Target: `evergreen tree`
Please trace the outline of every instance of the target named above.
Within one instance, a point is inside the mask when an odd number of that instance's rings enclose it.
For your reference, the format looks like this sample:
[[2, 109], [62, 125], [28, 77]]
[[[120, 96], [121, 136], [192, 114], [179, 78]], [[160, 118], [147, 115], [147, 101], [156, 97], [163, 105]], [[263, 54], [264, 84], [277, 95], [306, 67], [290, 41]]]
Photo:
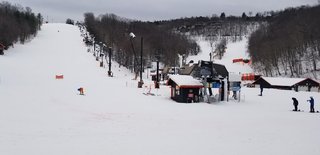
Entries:
[[224, 20], [226, 17], [225, 13], [223, 11], [220, 16], [220, 19]]

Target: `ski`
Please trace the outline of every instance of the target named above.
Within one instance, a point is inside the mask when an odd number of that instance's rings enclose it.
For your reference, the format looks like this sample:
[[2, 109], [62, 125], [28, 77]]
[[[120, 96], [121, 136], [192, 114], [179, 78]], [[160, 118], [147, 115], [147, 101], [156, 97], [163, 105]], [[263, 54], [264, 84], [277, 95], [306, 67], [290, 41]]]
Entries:
[[300, 109], [296, 111], [295, 110], [291, 110], [291, 111], [296, 112], [304, 112], [304, 110], [300, 110]]

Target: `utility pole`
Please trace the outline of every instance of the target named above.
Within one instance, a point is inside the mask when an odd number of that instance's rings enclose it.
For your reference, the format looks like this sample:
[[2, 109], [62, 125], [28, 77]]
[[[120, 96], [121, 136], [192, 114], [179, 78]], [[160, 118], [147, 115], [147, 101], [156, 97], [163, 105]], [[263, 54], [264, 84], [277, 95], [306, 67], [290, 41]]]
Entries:
[[110, 46], [109, 48], [109, 65], [108, 76], [110, 77], [114, 76], [112, 75], [111, 66], [111, 54], [112, 50]]
[[[137, 55], [136, 55], [133, 43], [133, 40], [135, 37], [134, 33], [131, 32], [129, 35], [130, 37], [131, 46], [133, 51], [134, 57], [134, 71], [137, 76], [138, 72], [138, 68], [137, 70], [138, 66], [137, 63], [138, 63], [137, 59]], [[141, 37], [141, 47], [140, 58], [141, 56], [140, 61], [140, 81], [138, 83], [138, 88], [142, 88], [143, 82], [142, 78], [143, 62], [142, 63], [143, 55], [142, 57], [143, 53], [143, 37]]]
[[142, 79], [143, 64], [143, 37], [141, 37], [141, 45], [140, 60], [140, 81], [138, 83], [138, 88], [142, 88], [142, 86], [144, 83]]
[[156, 55], [157, 66], [156, 67], [156, 77], [155, 88], [159, 89], [159, 63], [160, 55], [158, 50], [158, 53]]
[[133, 43], [133, 38], [134, 40], [135, 36], [132, 32], [128, 35], [130, 35], [130, 39], [131, 45], [133, 51], [134, 59], [133, 66], [134, 70], [133, 68], [135, 74], [136, 72], [136, 62], [137, 64], [136, 59], [136, 55]]

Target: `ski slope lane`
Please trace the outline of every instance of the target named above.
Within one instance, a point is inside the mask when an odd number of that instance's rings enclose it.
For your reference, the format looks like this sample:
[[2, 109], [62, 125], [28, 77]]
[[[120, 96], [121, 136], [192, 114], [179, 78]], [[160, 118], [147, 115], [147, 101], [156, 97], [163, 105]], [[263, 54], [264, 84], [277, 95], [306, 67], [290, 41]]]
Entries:
[[[249, 64], [237, 63], [233, 63], [232, 59], [240, 59], [238, 58], [246, 59], [250, 59], [250, 58], [247, 52], [247, 44], [248, 38], [244, 38], [240, 41], [232, 43], [233, 42], [231, 42], [227, 44], [226, 52], [225, 53], [221, 60], [220, 60], [216, 58], [212, 62], [217, 63], [225, 65], [225, 66], [229, 72], [239, 74], [247, 73], [251, 73], [254, 71], [253, 70]], [[200, 60], [210, 61], [209, 53], [212, 51], [212, 47], [211, 47], [209, 42], [199, 37], [200, 38], [195, 38], [195, 39], [200, 47], [201, 52], [196, 55], [189, 56], [187, 59], [187, 63], [188, 62], [192, 60], [196, 62]]]

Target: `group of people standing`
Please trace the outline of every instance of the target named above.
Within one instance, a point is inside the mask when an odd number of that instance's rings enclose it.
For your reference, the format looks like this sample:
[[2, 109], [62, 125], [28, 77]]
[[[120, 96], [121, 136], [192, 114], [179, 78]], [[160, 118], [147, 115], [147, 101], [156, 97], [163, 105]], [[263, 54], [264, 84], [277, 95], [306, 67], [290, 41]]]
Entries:
[[[314, 98], [311, 96], [309, 100], [307, 100], [310, 104], [310, 112], [313, 113], [315, 112], [314, 107]], [[300, 111], [298, 108], [298, 104], [299, 104], [298, 100], [294, 97], [292, 97], [294, 107], [293, 111]]]

